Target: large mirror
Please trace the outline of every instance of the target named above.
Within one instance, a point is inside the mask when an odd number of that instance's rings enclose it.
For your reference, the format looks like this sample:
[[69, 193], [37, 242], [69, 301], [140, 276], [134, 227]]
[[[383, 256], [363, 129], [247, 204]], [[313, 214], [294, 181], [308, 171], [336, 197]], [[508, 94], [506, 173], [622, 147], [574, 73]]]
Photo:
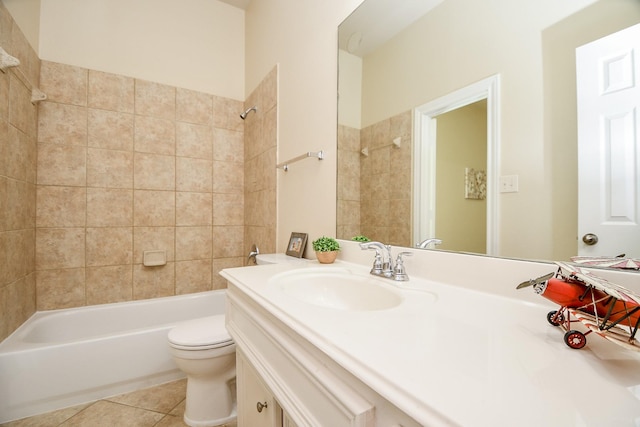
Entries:
[[[576, 82], [576, 48], [640, 22], [640, 0], [543, 0], [535, 2], [520, 0], [367, 0], [339, 26], [339, 50], [337, 236], [346, 240], [361, 234], [373, 239], [400, 246], [412, 246], [429, 237], [443, 239], [438, 249], [480, 253], [525, 259], [564, 260], [581, 252], [583, 243], [578, 226], [578, 116]], [[422, 216], [434, 219], [430, 225], [417, 232]], [[451, 141], [444, 144], [446, 133], [453, 135]], [[431, 134], [432, 146], [423, 144]], [[594, 211], [602, 208], [592, 203]]]

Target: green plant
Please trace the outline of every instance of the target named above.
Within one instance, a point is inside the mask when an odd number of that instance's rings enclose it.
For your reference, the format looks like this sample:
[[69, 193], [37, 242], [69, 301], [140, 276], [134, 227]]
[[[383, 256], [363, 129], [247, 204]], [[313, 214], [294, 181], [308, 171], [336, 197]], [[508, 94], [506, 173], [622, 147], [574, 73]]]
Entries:
[[340, 246], [336, 239], [329, 237], [323, 236], [313, 241], [312, 243], [314, 251], [319, 252], [325, 252], [338, 251], [340, 250]]
[[369, 242], [370, 240], [369, 238], [363, 235], [356, 235], [351, 239], [352, 241], [365, 242]]

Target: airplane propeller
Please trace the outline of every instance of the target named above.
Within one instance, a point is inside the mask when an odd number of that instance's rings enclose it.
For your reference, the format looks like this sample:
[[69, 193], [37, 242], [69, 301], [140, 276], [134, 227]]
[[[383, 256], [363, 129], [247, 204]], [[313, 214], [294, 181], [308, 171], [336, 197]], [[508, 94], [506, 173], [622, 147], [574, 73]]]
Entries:
[[546, 275], [520, 283], [516, 288], [517, 289], [521, 289], [526, 287], [544, 283], [555, 275], [555, 271]]

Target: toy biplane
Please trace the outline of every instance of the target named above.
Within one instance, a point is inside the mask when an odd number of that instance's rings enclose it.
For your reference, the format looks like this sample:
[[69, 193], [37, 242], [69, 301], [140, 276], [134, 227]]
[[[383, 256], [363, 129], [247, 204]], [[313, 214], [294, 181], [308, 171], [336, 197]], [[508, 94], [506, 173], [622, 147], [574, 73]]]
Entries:
[[[586, 345], [586, 335], [594, 332], [608, 340], [629, 349], [640, 351], [640, 343], [635, 339], [640, 323], [640, 297], [629, 290], [596, 275], [580, 267], [557, 261], [558, 271], [517, 285], [517, 289], [533, 286], [535, 293], [559, 305], [559, 309], [547, 313], [547, 319], [550, 324], [561, 327], [565, 332], [564, 341], [570, 348], [579, 349]], [[578, 321], [588, 328], [586, 332], [571, 328], [571, 324]]]

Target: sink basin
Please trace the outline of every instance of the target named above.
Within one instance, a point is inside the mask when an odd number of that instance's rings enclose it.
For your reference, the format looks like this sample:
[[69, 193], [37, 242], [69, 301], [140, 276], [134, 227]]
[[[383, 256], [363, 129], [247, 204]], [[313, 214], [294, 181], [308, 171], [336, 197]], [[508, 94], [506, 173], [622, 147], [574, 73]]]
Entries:
[[355, 274], [348, 269], [336, 268], [310, 268], [282, 273], [275, 276], [269, 282], [284, 293], [308, 304], [334, 309], [360, 311], [382, 310], [392, 308], [400, 304], [404, 300], [399, 291], [393, 289], [394, 283], [389, 280], [366, 275]]

